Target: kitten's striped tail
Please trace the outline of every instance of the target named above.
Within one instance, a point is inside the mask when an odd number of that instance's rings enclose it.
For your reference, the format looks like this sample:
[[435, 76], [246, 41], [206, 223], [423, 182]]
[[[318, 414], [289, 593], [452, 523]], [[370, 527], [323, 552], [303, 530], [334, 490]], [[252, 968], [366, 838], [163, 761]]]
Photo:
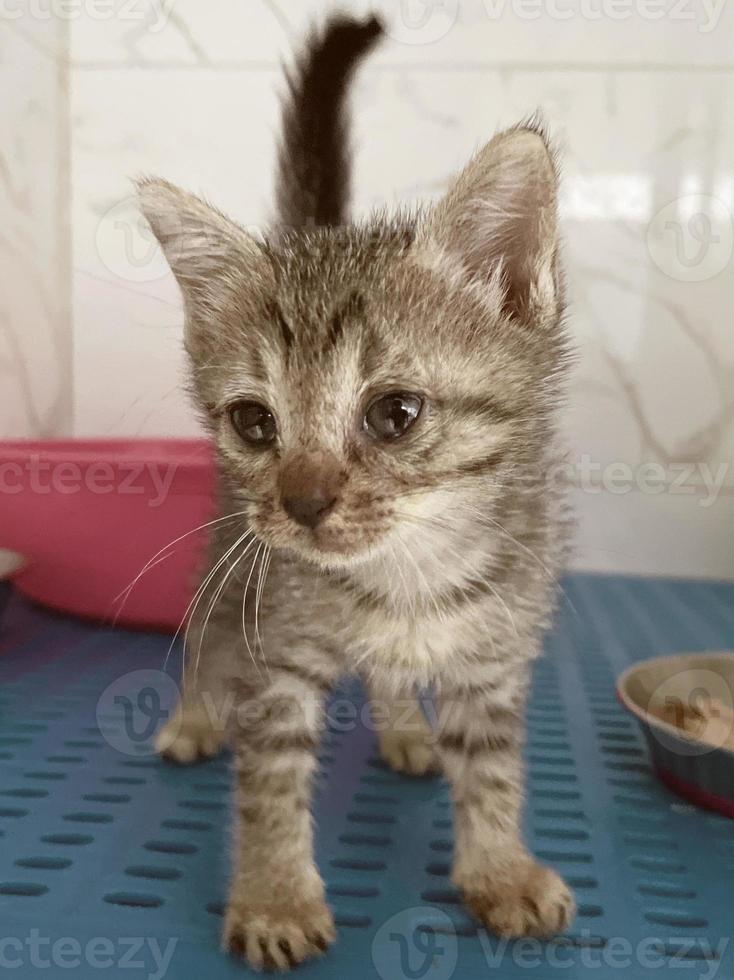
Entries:
[[383, 34], [383, 27], [377, 16], [361, 21], [342, 15], [331, 17], [322, 31], [312, 31], [293, 71], [287, 74], [288, 90], [282, 109], [282, 135], [278, 153], [276, 192], [278, 220], [282, 226], [293, 228], [327, 225], [335, 226], [346, 222], [350, 190], [350, 163], [347, 100], [349, 83], [355, 68]]

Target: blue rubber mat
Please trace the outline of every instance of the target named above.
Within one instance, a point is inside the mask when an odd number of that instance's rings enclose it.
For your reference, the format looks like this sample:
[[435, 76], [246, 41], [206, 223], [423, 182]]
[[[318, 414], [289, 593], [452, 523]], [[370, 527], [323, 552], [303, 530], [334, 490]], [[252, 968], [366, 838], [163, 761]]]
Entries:
[[[409, 780], [386, 771], [375, 754], [374, 735], [359, 720], [359, 690], [347, 685], [332, 704], [316, 801], [318, 857], [339, 927], [339, 941], [324, 960], [299, 968], [298, 976], [339, 980], [434, 980], [531, 977], [604, 978], [619, 968], [636, 979], [680, 967], [685, 977], [734, 979], [734, 822], [693, 808], [674, 797], [651, 777], [642, 736], [615, 700], [614, 677], [631, 662], [664, 652], [734, 648], [734, 585], [571, 575], [545, 659], [537, 665], [529, 717], [527, 835], [537, 855], [563, 872], [575, 890], [580, 913], [568, 935], [547, 943], [530, 940], [503, 942], [489, 936], [464, 912], [448, 880], [453, 836], [447, 788], [441, 780]], [[99, 628], [38, 610], [14, 597], [5, 608], [0, 636], [0, 970], [16, 977], [152, 977], [179, 980], [251, 976], [246, 967], [219, 952], [218, 939], [227, 874], [229, 783], [227, 758], [184, 769], [173, 768], [150, 755], [150, 733], [174, 686], [156, 682], [169, 642], [167, 637]], [[127, 731], [131, 704], [150, 730]], [[150, 678], [141, 695], [140, 677]]]

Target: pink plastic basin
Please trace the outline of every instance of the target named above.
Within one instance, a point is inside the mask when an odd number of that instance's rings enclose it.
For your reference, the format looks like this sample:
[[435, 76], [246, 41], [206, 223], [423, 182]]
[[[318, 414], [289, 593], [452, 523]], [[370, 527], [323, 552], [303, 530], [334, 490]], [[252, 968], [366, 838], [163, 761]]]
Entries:
[[[189, 532], [215, 517], [213, 505], [215, 477], [212, 453], [208, 442], [199, 440], [77, 440], [40, 442], [22, 441], [0, 442], [0, 547], [22, 554], [25, 564], [12, 577], [13, 584], [29, 598], [61, 611], [105, 621], [148, 628], [175, 630], [181, 621], [193, 591], [208, 531]], [[183, 535], [187, 535], [164, 552], [128, 593], [124, 602], [117, 599], [155, 554]]]

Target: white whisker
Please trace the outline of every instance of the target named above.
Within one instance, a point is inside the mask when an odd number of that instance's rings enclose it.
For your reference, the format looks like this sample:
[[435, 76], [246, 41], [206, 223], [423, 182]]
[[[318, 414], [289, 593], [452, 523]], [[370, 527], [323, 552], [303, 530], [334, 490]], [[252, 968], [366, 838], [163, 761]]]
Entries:
[[258, 581], [256, 590], [255, 611], [254, 621], [256, 642], [256, 650], [259, 645], [262, 660], [265, 661], [264, 649], [259, 628], [259, 612], [261, 604], [266, 575], [270, 564], [272, 552], [269, 546], [266, 545], [263, 560], [260, 565], [258, 573]]
[[113, 598], [114, 603], [124, 597], [122, 607], [117, 611], [113, 625], [117, 620], [131, 591], [144, 574], [160, 562], [171, 556], [173, 552], [163, 555], [167, 549], [172, 548], [185, 538], [197, 532], [207, 528], [241, 516], [247, 516], [247, 511], [239, 511], [213, 520], [200, 525], [190, 530], [170, 541], [156, 552], [146, 563], [130, 583]]
[[[186, 628], [184, 638], [184, 657], [186, 653], [186, 649], [191, 622], [196, 608], [204, 592], [218, 570], [225, 562], [234, 549], [252, 532], [248, 529], [216, 563], [206, 576], [189, 603], [185, 611], [181, 621], [172, 639], [166, 654], [163, 667], [165, 672], [173, 647], [185, 622]], [[182, 682], [185, 686], [186, 675], [184, 670]]]
[[247, 554], [255, 542], [254, 536], [244, 547], [242, 551], [230, 566], [224, 575], [211, 600], [207, 610], [199, 636], [199, 640], [195, 664], [194, 677], [196, 678], [198, 671], [202, 648], [207, 627], [214, 608], [219, 600], [226, 586], [227, 582], [239, 563]]

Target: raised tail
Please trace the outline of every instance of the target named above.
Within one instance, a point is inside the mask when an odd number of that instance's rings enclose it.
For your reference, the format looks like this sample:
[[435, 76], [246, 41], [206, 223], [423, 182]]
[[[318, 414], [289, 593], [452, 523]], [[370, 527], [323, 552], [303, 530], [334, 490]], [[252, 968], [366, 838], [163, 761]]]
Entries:
[[350, 163], [347, 97], [349, 83], [356, 67], [383, 34], [383, 26], [375, 15], [363, 22], [340, 14], [329, 19], [323, 30], [311, 33], [293, 71], [287, 74], [288, 88], [282, 111], [282, 133], [277, 162], [276, 198], [279, 224], [292, 228], [328, 225], [333, 226], [346, 223], [350, 191]]

